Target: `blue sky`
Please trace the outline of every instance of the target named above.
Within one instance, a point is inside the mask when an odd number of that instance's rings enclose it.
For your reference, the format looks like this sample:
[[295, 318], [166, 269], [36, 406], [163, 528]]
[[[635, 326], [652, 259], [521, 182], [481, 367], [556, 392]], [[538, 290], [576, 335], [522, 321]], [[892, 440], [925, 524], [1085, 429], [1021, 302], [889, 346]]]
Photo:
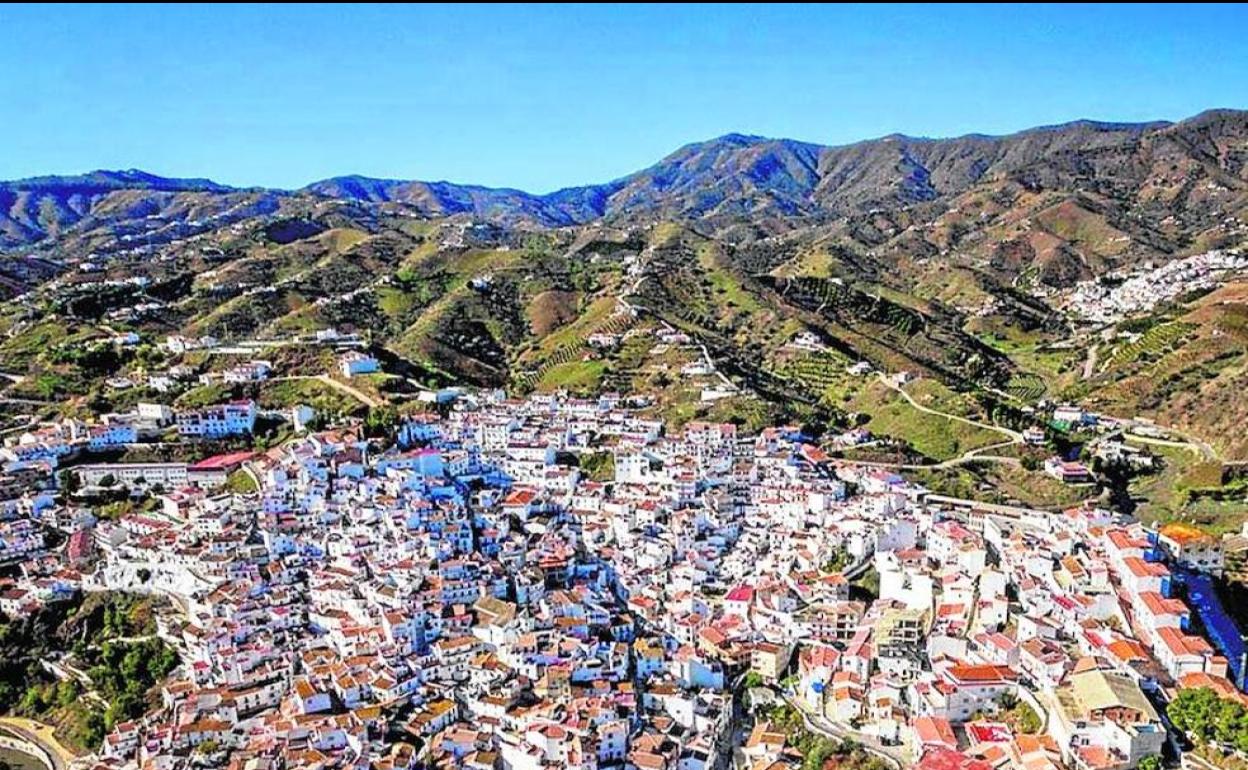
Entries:
[[206, 176], [226, 183], [290, 187], [344, 173], [512, 186], [536, 192], [614, 178], [646, 166], [684, 143], [735, 131], [834, 144], [894, 133], [945, 137], [970, 132], [1000, 133], [1079, 118], [1129, 121], [1184, 118], [1209, 107], [1248, 107], [1248, 9], [1242, 6], [768, 7], [292, 7], [0, 7], [0, 178], [133, 167], [171, 176]]

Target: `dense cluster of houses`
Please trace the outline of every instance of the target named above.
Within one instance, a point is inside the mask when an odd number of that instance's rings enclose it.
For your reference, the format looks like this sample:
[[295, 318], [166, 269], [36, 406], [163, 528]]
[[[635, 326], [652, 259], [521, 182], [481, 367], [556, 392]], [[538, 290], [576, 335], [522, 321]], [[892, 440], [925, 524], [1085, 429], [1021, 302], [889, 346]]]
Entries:
[[158, 439], [174, 425], [180, 437], [192, 439], [215, 439], [248, 435], [253, 432], [259, 411], [253, 400], [240, 400], [202, 408], [175, 410], [168, 405], [156, 403], [139, 403], [131, 412], [106, 414], [91, 422], [70, 418], [31, 427], [6, 439], [0, 450], [0, 467], [6, 475], [26, 469], [36, 469], [46, 472], [54, 471], [63, 461], [88, 453], [98, 453], [125, 449]]
[[[176, 599], [178, 619], [162, 618], [160, 634], [180, 651], [183, 664], [161, 691], [162, 708], [110, 732], [95, 766], [172, 768], [212, 759], [240, 768], [301, 767], [641, 768], [655, 770], [798, 767], [791, 740], [761, 718], [742, 741], [741, 684], [760, 680], [818, 724], [858, 736], [875, 750], [925, 768], [1126, 770], [1160, 751], [1166, 733], [1154, 702], [1177, 687], [1209, 682], [1232, 693], [1227, 660], [1190, 629], [1190, 608], [1173, 596], [1168, 562], [1213, 572], [1218, 544], [1189, 532], [1148, 532], [1094, 506], [1053, 513], [952, 503], [883, 470], [839, 465], [792, 426], [744, 436], [733, 424], [693, 422], [671, 431], [616, 396], [507, 398], [501, 393], [467, 393], [436, 414], [408, 418], [393, 441], [367, 440], [351, 427], [304, 435], [266, 452], [217, 459], [255, 474], [257, 493], [231, 494], [171, 477], [150, 510], [109, 521], [45, 500], [13, 512], [0, 531], [3, 547], [30, 548], [20, 578], [0, 592], [1, 610], [17, 614], [76, 589], [158, 591]], [[66, 532], [74, 547], [53, 555], [41, 550], [34, 534], [43, 526]], [[1040, 729], [1025, 733], [1010, 714], [1032, 710]]]
[[1141, 270], [1116, 283], [1103, 282], [1098, 280], [1080, 282], [1065, 299], [1066, 310], [1094, 322], [1110, 323], [1133, 313], [1150, 310], [1163, 303], [1190, 292], [1210, 288], [1219, 284], [1230, 273], [1248, 268], [1248, 256], [1237, 249], [1225, 250], [1214, 250], [1167, 262], [1159, 267]]
[[256, 403], [249, 398], [197, 409], [179, 411], [176, 416], [176, 424], [179, 435], [185, 437], [209, 439], [218, 439], [243, 435], [250, 435], [254, 430], [258, 412]]

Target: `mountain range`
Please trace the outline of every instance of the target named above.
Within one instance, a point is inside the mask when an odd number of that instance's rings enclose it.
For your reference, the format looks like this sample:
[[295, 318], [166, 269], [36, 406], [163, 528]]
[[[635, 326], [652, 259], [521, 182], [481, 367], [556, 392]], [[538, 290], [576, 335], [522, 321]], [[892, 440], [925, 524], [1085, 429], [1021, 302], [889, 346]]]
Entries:
[[[925, 139], [896, 135], [839, 147], [735, 134], [684, 146], [650, 167], [612, 182], [563, 189], [545, 194], [461, 184], [345, 176], [318, 181], [296, 191], [232, 188], [203, 179], [169, 179], [137, 171], [99, 171], [79, 176], [45, 177], [0, 183], [0, 248], [26, 248], [44, 239], [120, 217], [152, 215], [192, 216], [197, 207], [186, 202], [213, 198], [225, 206], [303, 195], [376, 203], [398, 203], [430, 216], [465, 214], [506, 225], [554, 227], [660, 219], [696, 221], [718, 230], [749, 222], [756, 231], [770, 232], [877, 212], [893, 212], [925, 204], [933, 212], [956, 207], [959, 197], [979, 190], [1014, 197], [1048, 190], [1086, 196], [1092, 206], [1109, 205], [1109, 217], [1127, 220], [1176, 213], [1198, 227], [1223, 207], [1209, 211], [1208, 197], [1191, 186], [1200, 180], [1228, 189], [1235, 200], [1224, 203], [1238, 208], [1248, 181], [1243, 147], [1248, 139], [1248, 112], [1214, 109], [1182, 122], [1116, 123], [1081, 121], [1029, 130], [1006, 136], [971, 135], [950, 139]], [[1148, 233], [1167, 248], [1164, 233]]]
[[[735, 134], [684, 146], [650, 167], [617, 180], [543, 194], [449, 183], [342, 176], [292, 190], [229, 187], [204, 179], [168, 179], [133, 169], [0, 182], [0, 370], [15, 375], [2, 396], [88, 414], [123, 408], [143, 390], [113, 387], [120, 372], [141, 382], [153, 368], [178, 362], [206, 373], [229, 363], [230, 356], [168, 356], [154, 347], [114, 355], [103, 342], [125, 329], [153, 342], [174, 334], [280, 346], [264, 352], [290, 374], [312, 376], [334, 365], [292, 342], [325, 327], [356, 334], [386, 363], [386, 387], [454, 382], [528, 390], [644, 392], [668, 419], [798, 420], [829, 427], [862, 424], [894, 441], [907, 462], [945, 461], [1000, 434], [964, 432], [965, 423], [922, 424], [896, 393], [845, 373], [856, 362], [921, 378], [914, 392], [946, 411], [1023, 426], [1029, 408], [1045, 400], [1073, 400], [1158, 419], [1211, 443], [1227, 458], [1248, 458], [1248, 445], [1233, 427], [1248, 419], [1248, 290], [1242, 282], [1167, 299], [1121, 323], [1091, 323], [1070, 306], [1077, 286], [1112, 286], [1181, 258], [1248, 246], [1248, 111], [1213, 110], [1176, 123], [1075, 122], [1007, 135], [928, 139], [896, 135], [839, 147]], [[684, 375], [690, 350], [699, 351], [744, 395], [719, 399], [710, 382]], [[191, 404], [223, 395], [195, 390], [158, 397]], [[697, 344], [674, 348], [661, 340], [676, 331]], [[262, 402], [283, 407], [275, 392], [261, 390]], [[332, 412], [330, 394], [312, 400]]]

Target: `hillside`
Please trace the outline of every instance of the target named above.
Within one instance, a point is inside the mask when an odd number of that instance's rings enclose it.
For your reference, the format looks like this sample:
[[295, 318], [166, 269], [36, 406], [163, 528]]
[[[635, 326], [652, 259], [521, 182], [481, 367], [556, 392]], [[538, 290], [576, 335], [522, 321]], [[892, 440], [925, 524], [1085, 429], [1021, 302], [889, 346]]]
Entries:
[[[337, 177], [294, 191], [231, 188], [201, 179], [169, 179], [131, 170], [0, 183], [0, 288], [12, 299], [0, 309], [0, 370], [16, 375], [5, 395], [62, 411], [107, 409], [144, 396], [143, 388], [118, 390], [104, 381], [117, 373], [142, 382], [147, 372], [181, 361], [201, 370], [229, 365], [223, 356], [169, 357], [152, 345], [172, 333], [267, 345], [299, 374], [321, 374], [330, 360], [320, 353], [295, 356], [295, 342], [324, 327], [360, 335], [397, 377], [383, 383], [401, 402], [404, 388], [453, 382], [514, 388], [641, 391], [656, 394], [656, 407], [675, 419], [799, 420], [826, 430], [869, 421], [906, 445], [892, 448], [909, 457], [945, 460], [977, 441], [934, 441], [931, 431], [907, 429], [910, 409], [845, 372], [857, 360], [886, 372], [910, 371], [978, 418], [1020, 421], [1023, 409], [1046, 399], [1082, 399], [1116, 414], [1145, 415], [1207, 439], [1230, 459], [1248, 455], [1230, 427], [1244, 414], [1240, 296], [1234, 289], [1175, 300], [1118, 336], [1062, 309], [1081, 280], [1111, 285], [1178, 257], [1243, 246], [1248, 195], [1248, 112], [1214, 111], [1174, 124], [1071, 123], [1004, 136], [925, 139], [895, 136], [838, 147], [733, 134], [683, 147], [649, 168], [616, 181], [541, 195], [448, 183]], [[145, 340], [138, 349], [109, 347], [105, 340], [132, 329]], [[1081, 375], [1088, 347], [1101, 352], [1094, 371]], [[664, 342], [679, 331], [691, 345]]]
[[[908, 211], [928, 225], [966, 204], [977, 207], [980, 218], [1012, 222], [1005, 210], [1024, 204], [1032, 214], [1056, 204], [1047, 198], [1059, 193], [1092, 216], [1118, 225], [1143, 247], [1175, 250], [1245, 203], [1248, 115], [1242, 111], [1210, 111], [1179, 123], [1118, 124], [1081, 121], [998, 137], [974, 135], [950, 139], [923, 139], [896, 135], [840, 147], [733, 134], [683, 147], [650, 167], [609, 183], [570, 188], [543, 195], [468, 185], [344, 176], [313, 183], [301, 191], [239, 191], [204, 180], [165, 179], [140, 172], [97, 172], [77, 177], [44, 177], [0, 184], [0, 231], [4, 247], [25, 246], [65, 231], [94, 214], [81, 229], [106, 223], [102, 213], [117, 218], [161, 214], [171, 196], [211, 193], [220, 196], [263, 193], [286, 196], [307, 193], [330, 198], [406, 205], [427, 215], [465, 214], [500, 223], [559, 227], [596, 221], [699, 220], [716, 230], [738, 226], [743, 218], [756, 228], [801, 226], [843, 218]], [[1057, 238], [1078, 243], [1096, 234], [1066, 220], [1083, 218], [1083, 213], [1070, 211], [1055, 214], [1045, 228]], [[139, 209], [119, 210], [110, 197], [120, 190], [144, 192]], [[847, 224], [864, 236], [866, 221]], [[1167, 214], [1179, 221], [1162, 226]]]
[[[902, 209], [929, 202], [952, 203], [957, 196], [981, 187], [1003, 194], [1060, 190], [1121, 200], [1132, 208], [1164, 203], [1186, 209], [1192, 202], [1187, 185], [1205, 179], [1228, 188], [1228, 205], [1242, 207], [1245, 181], [1244, 160], [1247, 120], [1243, 112], [1213, 111], [1179, 123], [1112, 124], [1082, 121], [999, 137], [974, 135], [947, 140], [892, 136], [840, 147], [733, 134], [683, 147], [655, 165], [611, 183], [568, 189], [545, 195], [456, 185], [346, 177], [315, 183], [306, 189], [319, 194], [373, 201], [402, 201], [434, 214], [467, 212], [481, 217], [524, 220], [551, 226], [644, 216], [730, 224], [737, 219], [796, 218], [799, 222]], [[1203, 205], [1212, 196], [1197, 195]]]

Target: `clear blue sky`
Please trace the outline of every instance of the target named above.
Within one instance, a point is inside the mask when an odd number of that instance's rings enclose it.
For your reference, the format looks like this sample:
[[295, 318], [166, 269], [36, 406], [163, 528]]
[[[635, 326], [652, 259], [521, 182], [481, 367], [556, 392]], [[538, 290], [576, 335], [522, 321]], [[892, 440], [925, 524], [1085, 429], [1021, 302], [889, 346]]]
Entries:
[[558, 187], [613, 179], [649, 164], [682, 144], [734, 131], [836, 144], [897, 132], [930, 136], [1003, 132], [1079, 118], [1114, 120], [1180, 119], [1210, 107], [1248, 107], [1248, 9], [1241, 7], [600, 7], [2, 7], [0, 18], [0, 178], [134, 166], [165, 175], [212, 177], [220, 182], [292, 187], [337, 174], [448, 180], [547, 191]]

